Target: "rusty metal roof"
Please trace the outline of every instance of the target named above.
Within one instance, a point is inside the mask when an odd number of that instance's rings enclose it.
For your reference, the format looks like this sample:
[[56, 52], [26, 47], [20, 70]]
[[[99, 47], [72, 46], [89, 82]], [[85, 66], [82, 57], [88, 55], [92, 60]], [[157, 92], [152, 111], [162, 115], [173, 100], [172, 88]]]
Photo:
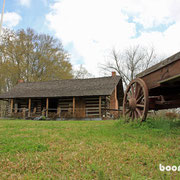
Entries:
[[145, 76], [158, 70], [178, 60], [180, 60], [180, 52], [179, 52], [175, 54], [160, 62], [149, 68], [142, 72], [137, 75], [137, 77], [138, 77], [140, 78]]
[[75, 79], [61, 80], [42, 82], [22, 83], [17, 84], [17, 85], [8, 92], [0, 95], [0, 99], [21, 98], [26, 98], [53, 97], [60, 97], [81, 96], [85, 96], [106, 95], [111, 95], [114, 90], [116, 85], [121, 84], [122, 87], [122, 81], [119, 75], [114, 77], [110, 76], [112, 77], [91, 78], [87, 79]]

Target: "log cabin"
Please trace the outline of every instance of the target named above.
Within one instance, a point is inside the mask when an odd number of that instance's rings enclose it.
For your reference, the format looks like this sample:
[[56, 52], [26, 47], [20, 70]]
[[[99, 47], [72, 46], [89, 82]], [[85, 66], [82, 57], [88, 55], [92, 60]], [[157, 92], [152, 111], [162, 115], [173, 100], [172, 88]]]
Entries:
[[118, 116], [123, 100], [123, 96], [124, 96], [122, 80], [115, 72], [112, 72], [112, 76], [106, 77], [83, 79], [77, 79], [59, 80], [43, 82], [23, 82], [22, 80], [13, 88], [8, 92], [4, 93], [0, 95], [0, 100], [8, 102], [8, 116], [16, 118], [34, 118], [40, 116], [46, 116], [46, 118], [58, 119], [74, 118], [78, 119], [85, 118], [98, 118], [103, 119], [110, 118], [114, 118]]

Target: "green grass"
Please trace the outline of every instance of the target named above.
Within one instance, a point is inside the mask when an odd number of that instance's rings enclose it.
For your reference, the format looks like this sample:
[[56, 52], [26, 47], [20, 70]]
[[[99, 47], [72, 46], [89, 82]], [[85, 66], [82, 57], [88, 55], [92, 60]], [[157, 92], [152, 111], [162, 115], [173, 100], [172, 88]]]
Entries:
[[0, 120], [0, 179], [89, 179], [97, 179], [101, 180], [108, 179], [130, 179], [134, 180], [157, 179], [180, 179], [180, 172], [161, 172], [159, 169], [159, 164], [166, 166], [180, 165], [180, 120], [167, 120], [162, 118], [156, 119], [152, 118], [143, 123], [125, 123], [121, 120], [115, 121], [43, 121], [17, 120]]

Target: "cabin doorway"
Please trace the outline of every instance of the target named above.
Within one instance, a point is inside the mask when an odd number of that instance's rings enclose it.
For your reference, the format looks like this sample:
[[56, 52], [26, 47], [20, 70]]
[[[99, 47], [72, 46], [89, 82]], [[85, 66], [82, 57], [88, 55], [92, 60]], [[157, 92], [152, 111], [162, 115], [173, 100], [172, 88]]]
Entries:
[[57, 112], [58, 103], [58, 99], [56, 98], [49, 98], [49, 108], [48, 109], [52, 112]]
[[84, 118], [86, 116], [85, 111], [85, 99], [82, 97], [76, 97], [75, 102], [75, 107], [76, 117], [79, 118]]

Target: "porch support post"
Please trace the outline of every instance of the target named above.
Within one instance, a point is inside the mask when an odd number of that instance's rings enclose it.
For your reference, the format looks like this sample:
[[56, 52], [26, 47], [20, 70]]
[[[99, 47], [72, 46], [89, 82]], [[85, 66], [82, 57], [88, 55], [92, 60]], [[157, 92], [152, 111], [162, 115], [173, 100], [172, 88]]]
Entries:
[[10, 109], [11, 107], [10, 111], [11, 116], [13, 112], [13, 99], [11, 99], [11, 106]]
[[100, 118], [102, 113], [101, 110], [101, 102], [102, 100], [100, 95], [99, 97], [99, 116]]
[[29, 98], [29, 104], [28, 109], [29, 109], [28, 113], [28, 117], [32, 116], [31, 115], [31, 98]]
[[42, 114], [42, 116], [45, 116], [45, 109], [47, 108], [43, 107]]
[[48, 117], [48, 112], [49, 102], [49, 98], [46, 98], [46, 117]]
[[13, 103], [14, 113], [17, 113], [18, 109], [17, 105], [18, 105], [16, 100], [14, 100]]
[[26, 108], [23, 108], [22, 113], [23, 119], [27, 118], [26, 117]]
[[60, 114], [61, 110], [59, 106], [58, 105], [57, 112], [57, 116], [60, 117]]
[[75, 115], [75, 97], [73, 97], [73, 118]]

